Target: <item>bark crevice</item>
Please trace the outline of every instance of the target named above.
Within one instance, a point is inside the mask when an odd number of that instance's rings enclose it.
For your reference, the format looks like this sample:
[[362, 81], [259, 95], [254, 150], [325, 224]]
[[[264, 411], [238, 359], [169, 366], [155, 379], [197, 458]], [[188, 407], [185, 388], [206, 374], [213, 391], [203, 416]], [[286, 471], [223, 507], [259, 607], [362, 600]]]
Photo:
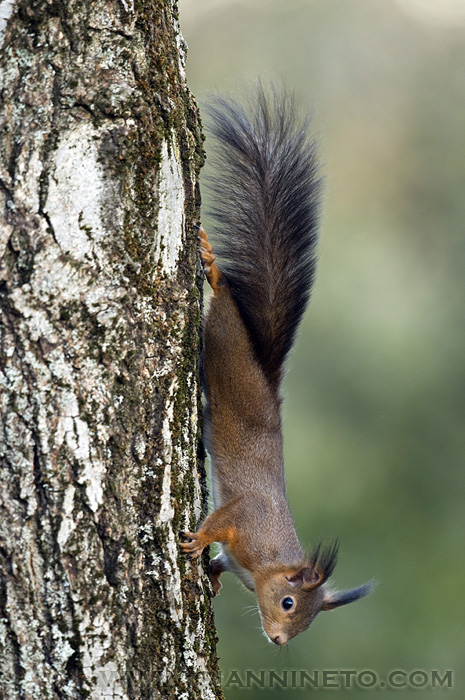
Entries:
[[0, 174], [0, 413], [2, 429], [0, 444], [2, 491], [0, 503], [0, 688], [8, 699], [109, 697], [131, 700], [164, 697], [221, 698], [209, 584], [200, 562], [186, 562], [179, 553], [177, 532], [198, 519], [205, 508], [205, 476], [199, 442], [200, 390], [198, 380], [201, 286], [192, 221], [198, 217], [198, 171], [203, 159], [198, 112], [185, 80], [175, 2], [156, 0], [137, 4], [133, 12], [107, 0], [90, 3], [17, 0], [2, 36], [0, 55], [3, 100], [0, 109], [0, 162], [8, 165]]

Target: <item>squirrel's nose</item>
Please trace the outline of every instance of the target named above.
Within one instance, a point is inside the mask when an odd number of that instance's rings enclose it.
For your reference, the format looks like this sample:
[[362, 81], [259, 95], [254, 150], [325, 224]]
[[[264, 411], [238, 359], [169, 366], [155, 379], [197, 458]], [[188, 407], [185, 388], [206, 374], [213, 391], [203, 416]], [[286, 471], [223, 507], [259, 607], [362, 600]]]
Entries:
[[285, 638], [283, 635], [276, 635], [272, 640], [274, 643], [280, 646], [284, 645], [286, 643], [286, 639]]

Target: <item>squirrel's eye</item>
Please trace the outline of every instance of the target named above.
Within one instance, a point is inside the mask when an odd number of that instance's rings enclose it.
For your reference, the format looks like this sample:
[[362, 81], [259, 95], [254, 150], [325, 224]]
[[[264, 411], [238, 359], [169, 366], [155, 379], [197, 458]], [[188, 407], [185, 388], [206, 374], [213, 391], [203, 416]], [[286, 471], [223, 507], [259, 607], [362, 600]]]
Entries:
[[292, 597], [288, 596], [284, 598], [283, 598], [281, 602], [281, 604], [282, 608], [286, 611], [290, 610], [292, 608], [294, 604], [294, 600]]

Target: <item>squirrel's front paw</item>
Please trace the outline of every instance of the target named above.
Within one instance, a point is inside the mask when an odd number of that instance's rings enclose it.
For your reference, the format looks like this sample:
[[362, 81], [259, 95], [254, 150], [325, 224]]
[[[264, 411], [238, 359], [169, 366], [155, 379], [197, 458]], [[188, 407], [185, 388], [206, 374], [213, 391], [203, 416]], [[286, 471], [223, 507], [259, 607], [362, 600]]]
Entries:
[[184, 542], [180, 544], [181, 547], [184, 553], [188, 554], [193, 558], [200, 556], [206, 544], [202, 543], [200, 532], [196, 533], [186, 531], [182, 534], [186, 537], [190, 538], [191, 542]]
[[219, 579], [219, 575], [218, 574], [214, 574], [210, 571], [209, 575], [212, 587], [214, 597], [218, 596], [221, 588], [222, 588], [222, 584]]

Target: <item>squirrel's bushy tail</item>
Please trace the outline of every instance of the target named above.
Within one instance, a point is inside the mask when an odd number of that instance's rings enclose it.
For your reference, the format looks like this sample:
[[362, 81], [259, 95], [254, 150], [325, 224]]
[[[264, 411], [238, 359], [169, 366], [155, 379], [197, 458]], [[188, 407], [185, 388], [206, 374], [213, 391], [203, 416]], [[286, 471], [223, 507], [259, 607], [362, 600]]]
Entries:
[[234, 298], [249, 332], [258, 360], [271, 384], [277, 388], [281, 379], [283, 364], [292, 345], [297, 328], [308, 301], [316, 264], [315, 253], [321, 185], [315, 144], [308, 136], [308, 120], [298, 119], [293, 96], [272, 87], [268, 94], [259, 83], [249, 94], [248, 110], [232, 98], [215, 97], [207, 110], [210, 118], [209, 131], [216, 139], [213, 161], [215, 174], [207, 179], [214, 203], [211, 213], [215, 222], [215, 238], [220, 266], [226, 275]]

